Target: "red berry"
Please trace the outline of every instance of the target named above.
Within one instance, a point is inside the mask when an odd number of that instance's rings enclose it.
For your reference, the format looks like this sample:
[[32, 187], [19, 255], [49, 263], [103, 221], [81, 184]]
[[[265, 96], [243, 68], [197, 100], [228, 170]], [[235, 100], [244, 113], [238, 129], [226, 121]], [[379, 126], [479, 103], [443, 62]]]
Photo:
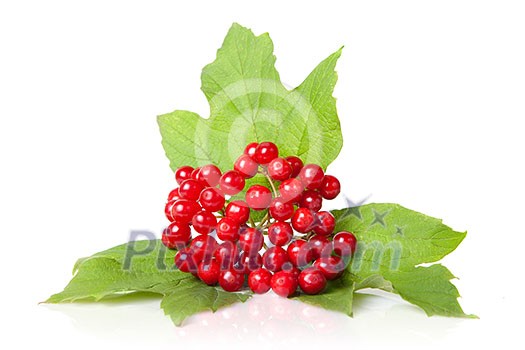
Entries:
[[177, 268], [181, 271], [187, 273], [197, 273], [197, 264], [193, 257], [193, 253], [190, 248], [185, 248], [178, 251], [174, 258], [174, 262]]
[[284, 263], [282, 267], [282, 271], [286, 271], [290, 273], [296, 278], [298, 278], [301, 271], [291, 263]]
[[295, 277], [296, 278], [298, 278], [300, 273], [301, 273], [301, 270], [300, 270], [291, 263], [286, 263], [284, 264], [283, 265], [283, 271], [287, 271], [292, 273]]
[[262, 266], [262, 258], [260, 254], [256, 253], [252, 253], [250, 254], [246, 252], [241, 252], [239, 256], [239, 261], [237, 270], [244, 272], [242, 273], [248, 274], [252, 271], [256, 270]]
[[190, 223], [194, 215], [201, 210], [200, 205], [194, 201], [185, 199], [180, 199], [174, 203], [171, 209], [171, 215], [173, 219], [182, 223]]
[[252, 158], [258, 163], [262, 165], [265, 165], [269, 163], [274, 159], [278, 157], [278, 148], [274, 143], [270, 142], [263, 142], [258, 145]]
[[201, 168], [197, 175], [197, 179], [203, 186], [208, 187], [214, 187], [218, 185], [222, 174], [219, 168], [214, 165], [210, 164], [202, 167]]
[[200, 194], [199, 198], [199, 202], [203, 208], [211, 212], [216, 212], [222, 209], [225, 203], [225, 199], [218, 189], [210, 187], [203, 190]]
[[325, 277], [321, 271], [314, 267], [311, 267], [306, 269], [301, 272], [298, 279], [298, 283], [302, 291], [307, 294], [318, 294], [326, 287], [327, 281]]
[[291, 175], [293, 170], [291, 165], [284, 159], [279, 157], [274, 159], [269, 163], [267, 168], [268, 170], [268, 174], [273, 180], [282, 181], [288, 179]]
[[235, 220], [229, 217], [224, 217], [218, 222], [217, 227], [217, 235], [220, 240], [227, 241], [231, 241], [233, 242], [238, 240], [239, 238], [240, 224]]
[[225, 241], [217, 247], [214, 253], [214, 258], [219, 262], [222, 269], [227, 269], [231, 268], [238, 262], [239, 256], [238, 250], [236, 244], [230, 241]]
[[334, 235], [333, 241], [334, 253], [338, 255], [343, 257], [347, 257], [355, 253], [357, 245], [357, 240], [354, 234], [350, 232], [342, 231]]
[[316, 189], [320, 187], [322, 183], [324, 177], [324, 173], [322, 169], [319, 165], [313, 164], [307, 164], [300, 170], [299, 177], [305, 188], [310, 189]]
[[268, 236], [271, 243], [277, 246], [283, 246], [289, 243], [293, 236], [293, 232], [292, 228], [289, 223], [285, 222], [275, 222], [269, 226], [268, 231]]
[[291, 222], [293, 227], [297, 232], [304, 233], [310, 232], [314, 227], [316, 222], [316, 218], [313, 212], [306, 208], [298, 208], [295, 212], [292, 218]]
[[181, 198], [179, 194], [178, 188], [175, 188], [169, 193], [167, 201], [173, 201], [177, 200]]
[[198, 276], [202, 281], [208, 285], [214, 285], [218, 282], [220, 271], [220, 264], [216, 260], [212, 260], [208, 262], [201, 262], [198, 267]]
[[335, 223], [335, 218], [330, 212], [324, 211], [320, 211], [317, 215], [317, 224], [313, 227], [313, 231], [317, 234], [326, 236], [331, 234], [334, 230], [336, 222]]
[[319, 190], [323, 198], [331, 200], [337, 197], [341, 190], [341, 186], [339, 180], [335, 177], [331, 175], [325, 175], [322, 182], [321, 186]]
[[262, 233], [258, 229], [252, 228], [247, 228], [242, 231], [239, 237], [239, 248], [245, 252], [253, 253], [257, 252], [262, 248], [264, 241], [264, 237]]
[[300, 201], [299, 204], [300, 207], [307, 208], [315, 212], [317, 212], [321, 209], [322, 205], [322, 197], [319, 193], [319, 192], [312, 190], [308, 190], [303, 193]]
[[192, 223], [193, 227], [197, 232], [201, 234], [206, 235], [210, 233], [216, 229], [217, 223], [217, 219], [211, 212], [205, 211], [199, 211], [192, 219]]
[[174, 221], [163, 231], [161, 242], [168, 248], [171, 249], [179, 249], [187, 244], [191, 238], [191, 229], [189, 225]]
[[272, 200], [269, 207], [269, 213], [271, 217], [279, 221], [284, 221], [290, 219], [293, 215], [294, 211], [294, 207], [292, 203], [284, 200], [282, 197], [277, 197]]
[[272, 200], [272, 196], [271, 192], [267, 187], [260, 185], [253, 185], [247, 190], [246, 195], [246, 202], [251, 209], [258, 210], [263, 210], [269, 207]]
[[259, 294], [263, 294], [269, 291], [271, 287], [272, 273], [264, 268], [260, 268], [253, 271], [249, 274], [248, 280], [248, 284], [250, 288], [254, 293]]
[[168, 201], [165, 206], [165, 208], [164, 210], [166, 218], [171, 222], [172, 222], [175, 220], [172, 215], [172, 208], [177, 200], [171, 200], [173, 201]]
[[232, 269], [228, 269], [228, 270], [220, 272], [218, 281], [220, 286], [226, 291], [231, 292], [235, 292], [241, 290], [244, 283], [244, 274], [240, 272], [236, 271]]
[[191, 173], [191, 178], [195, 180], [198, 180], [199, 173], [201, 168], [199, 167], [195, 168]]
[[236, 200], [231, 202], [226, 206], [225, 213], [226, 217], [228, 217], [236, 221], [240, 224], [244, 224], [248, 221], [250, 214], [250, 209], [247, 203], [241, 200]]
[[304, 165], [304, 164], [300, 158], [295, 156], [290, 156], [285, 158], [290, 164], [292, 167], [292, 172], [290, 177], [292, 177], [294, 178], [298, 176], [300, 172], [300, 171]]
[[289, 261], [288, 255], [286, 251], [282, 248], [278, 246], [268, 248], [263, 255], [263, 263], [264, 267], [273, 272], [281, 271], [283, 265]]
[[194, 260], [198, 264], [203, 261], [205, 262], [209, 262], [213, 256], [213, 254], [217, 247], [217, 242], [212, 236], [208, 235], [199, 235], [193, 239], [190, 246]]
[[317, 259], [321, 257], [329, 256], [332, 252], [332, 248], [331, 243], [326, 236], [318, 235], [314, 235], [309, 239], [308, 243], [312, 252], [313, 259]]
[[288, 179], [282, 182], [279, 186], [279, 191], [281, 196], [283, 200], [288, 201], [293, 203], [298, 202], [301, 198], [302, 193], [304, 189], [304, 187], [300, 180], [295, 178], [291, 178], [293, 179]]
[[188, 179], [188, 180], [183, 181], [179, 189], [179, 194], [181, 198], [195, 201], [199, 199], [200, 194], [204, 187], [201, 183], [196, 180], [192, 179]]
[[326, 257], [322, 257], [316, 260], [313, 264], [313, 266], [319, 269], [323, 274], [327, 280], [333, 280], [339, 278], [343, 274], [345, 267], [344, 263], [341, 257], [335, 256], [328, 256]]
[[222, 175], [220, 179], [220, 187], [225, 194], [232, 196], [240, 192], [244, 188], [245, 184], [245, 180], [243, 176], [238, 172], [234, 170], [230, 170]]
[[255, 154], [257, 148], [259, 144], [256, 142], [254, 142], [247, 145], [244, 151], [244, 154], [250, 156], [252, 159]]
[[183, 181], [191, 178], [191, 175], [194, 170], [194, 168], [190, 166], [182, 166], [176, 170], [175, 176], [176, 182], [180, 185]]
[[271, 280], [271, 287], [274, 292], [278, 295], [282, 297], [288, 297], [292, 295], [296, 291], [298, 284], [298, 279], [296, 275], [292, 272], [283, 270], [278, 272], [274, 274]]
[[303, 240], [299, 239], [292, 242], [288, 245], [287, 252], [290, 261], [293, 265], [297, 267], [301, 267], [305, 266], [313, 260], [313, 253], [310, 246]]
[[246, 178], [251, 178], [255, 176], [257, 174], [258, 170], [258, 164], [249, 156], [245, 154], [242, 154], [236, 161], [234, 165], [234, 169]]

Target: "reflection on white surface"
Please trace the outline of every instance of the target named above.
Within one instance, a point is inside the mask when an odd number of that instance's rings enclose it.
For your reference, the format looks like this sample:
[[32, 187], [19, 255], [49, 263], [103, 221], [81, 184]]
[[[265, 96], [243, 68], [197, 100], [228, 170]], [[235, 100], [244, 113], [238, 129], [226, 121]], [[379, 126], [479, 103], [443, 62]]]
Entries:
[[461, 323], [469, 320], [438, 317], [427, 317], [423, 312], [394, 296], [369, 294], [365, 295], [356, 295], [354, 305], [354, 318], [295, 301], [281, 298], [272, 293], [257, 295], [245, 303], [241, 303], [219, 310], [214, 314], [210, 312], [201, 313], [188, 318], [182, 327], [175, 327], [159, 308], [160, 299], [153, 295], [130, 296], [101, 303], [90, 303], [51, 305], [45, 307], [60, 312], [70, 317], [77, 329], [103, 339], [114, 340], [126, 338], [136, 344], [172, 340], [180, 343], [228, 343], [233, 341], [241, 343], [260, 344], [289, 344], [343, 342], [349, 345], [383, 345], [395, 338], [398, 345], [428, 345], [438, 342]]

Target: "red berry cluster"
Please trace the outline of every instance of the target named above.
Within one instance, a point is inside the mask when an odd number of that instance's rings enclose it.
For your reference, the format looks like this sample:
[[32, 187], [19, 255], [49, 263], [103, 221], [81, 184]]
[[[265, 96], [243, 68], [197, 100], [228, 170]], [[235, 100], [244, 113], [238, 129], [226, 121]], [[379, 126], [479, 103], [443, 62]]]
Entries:
[[[238, 291], [243, 287], [247, 275], [249, 289], [256, 293], [266, 293], [270, 288], [277, 294], [284, 297], [292, 295], [299, 287], [306, 294], [318, 294], [325, 288], [327, 280], [339, 279], [356, 248], [356, 237], [350, 232], [340, 232], [334, 235], [335, 219], [331, 212], [321, 210], [323, 201], [333, 199], [340, 193], [340, 183], [336, 177], [325, 174], [321, 167], [315, 164], [304, 164], [297, 156], [279, 157], [278, 147], [272, 142], [250, 143], [242, 154], [235, 162], [233, 169], [223, 173], [214, 165], [208, 165], [198, 168], [183, 166], [176, 170], [175, 177], [179, 187], [170, 192], [164, 212], [171, 223], [163, 232], [162, 241], [168, 248], [178, 250], [174, 262], [180, 271], [191, 273], [209, 285], [219, 284], [225, 291]], [[246, 180], [258, 174], [265, 175], [268, 186], [254, 185], [247, 189], [243, 200], [231, 198], [245, 189]], [[256, 224], [251, 217], [252, 211], [266, 211], [264, 218]], [[197, 234], [192, 238], [192, 228]]]

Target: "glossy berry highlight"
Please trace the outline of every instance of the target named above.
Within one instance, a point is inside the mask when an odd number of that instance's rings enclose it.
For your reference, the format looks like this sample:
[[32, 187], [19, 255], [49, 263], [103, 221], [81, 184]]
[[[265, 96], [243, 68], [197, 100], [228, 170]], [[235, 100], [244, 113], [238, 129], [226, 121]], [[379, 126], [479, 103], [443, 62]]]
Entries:
[[326, 287], [327, 281], [325, 277], [321, 271], [314, 267], [309, 267], [311, 268], [304, 269], [300, 274], [298, 278], [298, 283], [301, 289], [304, 293], [312, 295], [314, 294], [318, 294]]
[[245, 278], [244, 274], [233, 269], [226, 269], [228, 270], [221, 271], [219, 275], [218, 282], [222, 289], [228, 292], [235, 292], [240, 291], [244, 283]]
[[234, 170], [232, 170], [223, 174], [220, 180], [220, 187], [224, 194], [232, 196], [235, 195], [243, 190], [245, 185], [245, 180], [243, 176], [238, 172]]
[[225, 211], [225, 216], [229, 218], [234, 220], [240, 224], [244, 224], [249, 220], [250, 214], [250, 209], [245, 201], [239, 200], [234, 200], [227, 205]]
[[272, 200], [272, 196], [271, 192], [267, 187], [260, 185], [253, 185], [247, 190], [245, 198], [246, 202], [251, 209], [258, 210], [263, 210], [269, 207]]
[[258, 268], [250, 273], [248, 279], [248, 283], [249, 287], [254, 293], [259, 294], [263, 294], [269, 291], [271, 287], [271, 280], [273, 276], [271, 272], [263, 268]]
[[197, 273], [199, 278], [208, 285], [213, 285], [217, 284], [219, 278], [220, 270], [220, 264], [216, 260], [212, 260], [208, 262], [203, 261], [199, 264]]
[[257, 147], [252, 157], [258, 164], [265, 165], [269, 163], [274, 159], [278, 157], [278, 148], [274, 143], [270, 142], [261, 142]]
[[298, 286], [298, 277], [291, 271], [287, 271], [283, 270], [278, 272], [274, 274], [271, 280], [271, 287], [274, 292], [278, 295], [286, 298], [294, 294]]
[[194, 170], [194, 168], [190, 166], [183, 166], [179, 168], [176, 170], [175, 175], [176, 182], [180, 185], [184, 181], [192, 178], [192, 173]]

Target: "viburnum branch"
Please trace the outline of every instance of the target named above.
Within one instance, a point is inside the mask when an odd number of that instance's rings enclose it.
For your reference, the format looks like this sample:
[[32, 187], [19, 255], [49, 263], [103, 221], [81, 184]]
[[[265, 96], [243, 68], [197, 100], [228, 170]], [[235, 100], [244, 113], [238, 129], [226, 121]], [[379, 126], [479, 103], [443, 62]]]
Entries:
[[[178, 110], [157, 117], [163, 146], [177, 183], [169, 194], [164, 210], [169, 224], [163, 231], [161, 240], [133, 241], [77, 261], [73, 278], [63, 291], [50, 297], [47, 302], [55, 303], [82, 300], [99, 300], [109, 296], [120, 296], [122, 291], [159, 293], [163, 298], [161, 305], [177, 326], [189, 315], [248, 300], [247, 288], [258, 294], [273, 290], [276, 294], [352, 315], [352, 294], [358, 289], [377, 288], [394, 292], [425, 310], [427, 314], [466, 317], [457, 300], [459, 293], [450, 280], [455, 276], [441, 264], [430, 265], [453, 251], [465, 237], [466, 232], [456, 232], [439, 220], [391, 203], [376, 203], [327, 212], [322, 210], [323, 202], [337, 197], [341, 189], [338, 179], [323, 172], [339, 155], [343, 141], [333, 90], [337, 80], [336, 65], [342, 51], [337, 50], [320, 63], [301, 85], [291, 90], [284, 86], [274, 65], [273, 44], [268, 35], [256, 36], [247, 28], [233, 24], [215, 61], [203, 68], [201, 88], [210, 103], [211, 116], [204, 118], [193, 112]], [[355, 254], [358, 238], [363, 247], [386, 248], [388, 254], [376, 254], [393, 261], [374, 261], [362, 259], [365, 254]], [[237, 141], [243, 137], [258, 139], [245, 146]], [[202, 159], [209, 159], [211, 164], [201, 166]], [[266, 246], [265, 233], [273, 246]], [[328, 256], [319, 255], [329, 247]], [[140, 255], [140, 259], [130, 259], [134, 254]], [[238, 157], [232, 165], [232, 154]]]

